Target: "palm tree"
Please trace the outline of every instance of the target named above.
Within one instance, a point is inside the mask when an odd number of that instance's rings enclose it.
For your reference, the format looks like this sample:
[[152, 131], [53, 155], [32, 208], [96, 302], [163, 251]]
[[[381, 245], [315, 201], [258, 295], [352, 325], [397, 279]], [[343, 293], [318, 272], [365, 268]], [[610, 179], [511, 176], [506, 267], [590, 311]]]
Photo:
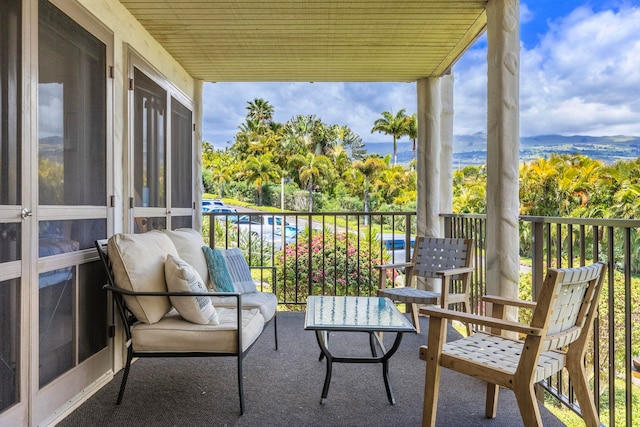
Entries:
[[484, 214], [486, 211], [486, 187], [486, 183], [478, 182], [474, 182], [461, 187], [459, 193], [454, 197], [452, 208], [454, 213], [465, 214], [469, 213], [474, 214]]
[[375, 120], [371, 133], [378, 132], [393, 136], [393, 164], [397, 164], [397, 139], [406, 134], [408, 125], [407, 116], [405, 113], [405, 109], [403, 107], [395, 116], [390, 112], [386, 111], [381, 113], [383, 117]]
[[[355, 161], [353, 164], [354, 169], [358, 170], [364, 177], [364, 211], [369, 213], [369, 188], [370, 182], [378, 173], [386, 168], [386, 164], [382, 159], [374, 157], [370, 157], [363, 161]], [[365, 221], [368, 219], [365, 215]]]
[[351, 164], [351, 161], [348, 154], [347, 149], [341, 141], [338, 141], [331, 145], [330, 154], [330, 159], [332, 159], [335, 168], [338, 175], [342, 175]]
[[212, 162], [212, 164], [209, 170], [211, 174], [211, 179], [218, 184], [219, 196], [221, 199], [224, 195], [224, 188], [225, 184], [230, 182], [232, 177], [232, 169], [230, 163], [226, 157], [220, 156]]
[[260, 129], [260, 123], [257, 119], [247, 118], [244, 123], [238, 126], [239, 131], [236, 135], [236, 140], [232, 147], [232, 150], [239, 154], [248, 153], [253, 145], [254, 147], [260, 137], [261, 132]]
[[344, 126], [336, 126], [337, 130], [337, 142], [342, 144], [350, 153], [350, 157], [354, 160], [361, 160], [365, 157], [366, 153], [366, 149], [362, 141], [362, 138], [354, 132], [349, 128], [349, 127], [342, 125]]
[[558, 198], [558, 171], [561, 163], [558, 157], [552, 155], [549, 159], [543, 158], [536, 159], [528, 164], [521, 165], [520, 170], [520, 184], [521, 214], [527, 215], [546, 216], [558, 216], [558, 206], [557, 202]]
[[315, 155], [328, 155], [332, 144], [336, 139], [337, 131], [333, 126], [329, 126], [324, 123], [314, 115], [300, 115], [291, 119], [287, 124], [287, 133], [289, 137], [295, 139], [306, 151]]
[[639, 211], [640, 205], [640, 184], [625, 182], [620, 190], [616, 191], [613, 197], [615, 204], [611, 207], [617, 218], [628, 218], [632, 219], [636, 217]]
[[412, 158], [411, 156], [412, 161], [415, 159], [417, 144], [418, 129], [417, 124], [417, 115], [415, 112], [411, 117], [407, 116], [407, 129], [405, 134], [413, 141], [412, 148]]
[[376, 185], [377, 185], [379, 194], [384, 198], [385, 203], [391, 205], [395, 204], [396, 197], [400, 195], [402, 190], [410, 187], [411, 185], [408, 181], [408, 177], [406, 169], [400, 165], [394, 165], [396, 166], [387, 167], [377, 176]]
[[274, 107], [270, 105], [268, 101], [261, 98], [257, 98], [252, 101], [248, 101], [246, 109], [248, 109], [247, 118], [252, 120], [256, 120], [262, 124], [267, 125], [272, 121], [274, 113]]
[[257, 203], [260, 207], [262, 204], [262, 186], [268, 183], [277, 180], [280, 175], [278, 169], [272, 161], [272, 155], [268, 153], [260, 156], [252, 156], [248, 157], [244, 164], [245, 170], [243, 173], [248, 181], [255, 183], [258, 199]]
[[292, 157], [289, 161], [289, 166], [297, 169], [298, 178], [302, 187], [306, 187], [308, 192], [308, 197], [309, 211], [313, 212], [313, 197], [314, 182], [318, 182], [322, 178], [327, 176], [331, 170], [332, 164], [328, 157], [321, 155], [316, 155], [309, 153], [305, 155], [297, 155]]

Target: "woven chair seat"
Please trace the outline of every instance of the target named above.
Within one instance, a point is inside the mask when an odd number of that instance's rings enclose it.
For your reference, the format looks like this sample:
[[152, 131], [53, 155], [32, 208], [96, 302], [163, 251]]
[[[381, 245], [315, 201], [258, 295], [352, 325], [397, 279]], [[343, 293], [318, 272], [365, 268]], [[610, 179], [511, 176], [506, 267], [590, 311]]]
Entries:
[[[523, 343], [502, 337], [481, 332], [478, 332], [463, 340], [454, 341], [443, 345], [443, 355], [449, 355], [464, 359], [473, 363], [489, 367], [493, 369], [498, 369], [510, 374], [515, 374], [522, 355]], [[536, 370], [534, 383], [549, 377], [560, 370], [565, 366], [565, 353], [557, 351], [549, 351], [540, 353]]]
[[437, 292], [423, 290], [407, 287], [401, 287], [395, 288], [382, 289], [378, 291], [378, 296], [387, 297], [394, 301], [411, 304], [436, 304], [441, 296], [441, 294]]

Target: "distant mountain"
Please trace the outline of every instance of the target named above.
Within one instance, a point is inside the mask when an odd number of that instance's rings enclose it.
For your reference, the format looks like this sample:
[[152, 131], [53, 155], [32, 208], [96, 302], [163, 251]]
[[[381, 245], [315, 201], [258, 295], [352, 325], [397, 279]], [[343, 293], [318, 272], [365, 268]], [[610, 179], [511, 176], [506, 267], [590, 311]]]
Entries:
[[[630, 160], [640, 157], [640, 136], [622, 136], [624, 135], [598, 137], [578, 135], [571, 136], [553, 135], [542, 135], [530, 137], [522, 137], [520, 141], [520, 161], [530, 161], [537, 158], [550, 156], [552, 154], [579, 154], [611, 164], [619, 160]], [[486, 163], [486, 157], [487, 143], [486, 134], [478, 133], [470, 135], [460, 135], [454, 136], [454, 151], [453, 158], [455, 167], [459, 168], [471, 165], [481, 165]], [[403, 141], [397, 143], [397, 154], [399, 163], [406, 164], [412, 160], [412, 142]], [[393, 150], [393, 143], [365, 143], [368, 152], [382, 155], [391, 154]]]

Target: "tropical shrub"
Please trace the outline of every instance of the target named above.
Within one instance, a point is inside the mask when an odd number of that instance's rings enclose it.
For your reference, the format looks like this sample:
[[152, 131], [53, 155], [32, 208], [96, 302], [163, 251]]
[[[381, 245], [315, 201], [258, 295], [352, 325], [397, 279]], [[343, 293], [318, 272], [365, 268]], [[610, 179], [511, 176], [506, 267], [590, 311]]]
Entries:
[[[289, 302], [293, 301], [306, 302], [308, 295], [332, 295], [353, 296], [357, 295], [370, 296], [376, 294], [378, 277], [373, 266], [381, 264], [384, 255], [379, 245], [369, 239], [360, 240], [360, 247], [356, 237], [345, 233], [331, 234], [325, 232], [312, 235], [310, 246], [308, 237], [299, 238], [298, 242], [287, 245], [276, 257], [275, 261], [278, 271], [277, 293], [279, 301]], [[288, 308], [304, 310], [304, 306]]]

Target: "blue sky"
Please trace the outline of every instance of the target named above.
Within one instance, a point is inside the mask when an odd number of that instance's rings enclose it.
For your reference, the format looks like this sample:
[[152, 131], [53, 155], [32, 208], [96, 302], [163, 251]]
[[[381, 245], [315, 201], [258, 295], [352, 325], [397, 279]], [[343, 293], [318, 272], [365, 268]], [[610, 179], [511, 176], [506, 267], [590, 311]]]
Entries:
[[[521, 136], [552, 134], [573, 135], [640, 135], [640, 0], [521, 0], [521, 79], [520, 84]], [[204, 83], [203, 138], [220, 148], [234, 139], [238, 126], [245, 121], [247, 102], [257, 98], [267, 99], [275, 108], [275, 121], [285, 122], [297, 114], [314, 114], [328, 124], [347, 125], [366, 142], [389, 142], [389, 137], [380, 133], [370, 134], [371, 127], [382, 111], [397, 111], [404, 107], [410, 115], [416, 110], [415, 83]], [[486, 41], [483, 36], [454, 66], [454, 134], [463, 135], [486, 131]]]

